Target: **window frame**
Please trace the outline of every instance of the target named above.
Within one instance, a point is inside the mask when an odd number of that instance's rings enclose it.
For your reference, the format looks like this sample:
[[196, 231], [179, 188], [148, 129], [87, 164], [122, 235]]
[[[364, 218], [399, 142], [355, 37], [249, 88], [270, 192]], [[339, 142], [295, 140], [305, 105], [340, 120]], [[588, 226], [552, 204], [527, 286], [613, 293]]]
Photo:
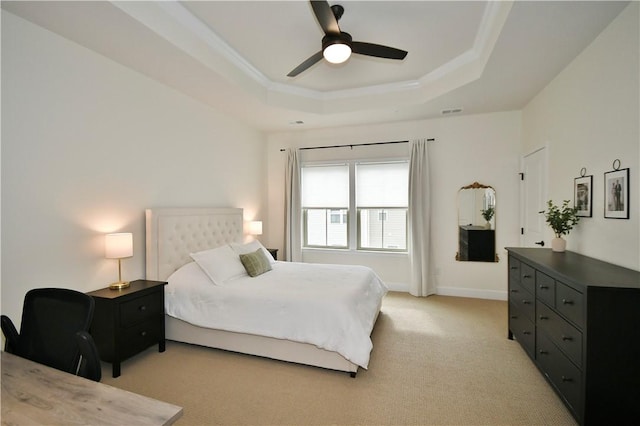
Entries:
[[[356, 166], [359, 164], [384, 164], [397, 162], [400, 163], [409, 163], [409, 158], [405, 157], [394, 157], [392, 158], [355, 159], [328, 161], [309, 161], [301, 164], [301, 168], [327, 165], [348, 165], [349, 171], [349, 205], [346, 209], [343, 207], [338, 208], [334, 207], [301, 207], [302, 237], [302, 250], [329, 250], [348, 251], [365, 253], [366, 252], [372, 252], [380, 254], [399, 254], [403, 255], [409, 253], [409, 208], [408, 207], [363, 207], [362, 209], [368, 210], [375, 209], [387, 210], [396, 209], [406, 211], [405, 233], [406, 249], [400, 249], [381, 248], [371, 247], [361, 247], [360, 240], [360, 219], [359, 212], [361, 209], [357, 206], [356, 195]], [[347, 246], [307, 245], [307, 239], [308, 226], [307, 219], [307, 210], [314, 210], [312, 209], [335, 210], [347, 210]], [[407, 181], [409, 176], [407, 173]]]
[[[361, 251], [389, 252], [396, 253], [408, 253], [408, 238], [409, 234], [408, 229], [408, 207], [364, 207], [362, 208], [356, 207], [356, 213], [357, 221], [356, 225], [357, 231], [356, 250]], [[361, 210], [381, 210], [384, 212], [388, 210], [397, 210], [405, 212], [405, 242], [406, 248], [399, 248], [397, 249], [381, 247], [372, 247], [362, 246], [361, 231]], [[382, 241], [384, 246], [384, 224], [382, 230]], [[386, 218], [380, 222], [386, 222]]]

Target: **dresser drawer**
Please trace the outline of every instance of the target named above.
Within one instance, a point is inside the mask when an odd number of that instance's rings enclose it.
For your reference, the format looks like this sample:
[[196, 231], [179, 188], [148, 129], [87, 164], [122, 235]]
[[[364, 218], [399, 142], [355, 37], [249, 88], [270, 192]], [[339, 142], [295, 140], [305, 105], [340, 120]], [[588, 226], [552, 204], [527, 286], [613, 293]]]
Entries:
[[540, 300], [544, 301], [548, 306], [555, 307], [555, 280], [547, 275], [536, 270], [536, 297]]
[[582, 411], [581, 395], [582, 383], [582, 372], [565, 357], [559, 349], [542, 333], [538, 333], [536, 339], [536, 359], [542, 368], [543, 372], [547, 376], [563, 399], [564, 399], [569, 407], [579, 419]]
[[556, 284], [556, 288], [555, 307], [560, 313], [573, 322], [580, 328], [584, 328], [584, 301], [583, 294], [558, 281]]
[[520, 282], [520, 270], [521, 262], [517, 259], [513, 257], [510, 256], [508, 259], [509, 265], [509, 281], [512, 282]]
[[517, 284], [513, 284], [509, 290], [509, 300], [512, 304], [516, 306], [519, 311], [527, 318], [532, 322], [535, 322], [535, 300], [533, 294], [527, 291], [521, 286]]
[[569, 359], [575, 363], [577, 367], [582, 367], [582, 343], [583, 337], [582, 332], [570, 324], [565, 320], [544, 304], [538, 301], [536, 306], [537, 314], [537, 325]]
[[509, 323], [509, 327], [514, 337], [529, 354], [529, 355], [533, 360], [535, 357], [535, 324], [527, 318], [518, 308], [518, 307], [511, 303], [509, 307], [510, 311]]
[[520, 284], [527, 290], [532, 294], [535, 294], [535, 269], [525, 263], [521, 263], [520, 272]]
[[138, 322], [143, 321], [151, 317], [161, 315], [164, 309], [163, 302], [163, 295], [159, 290], [152, 293], [121, 303], [120, 308], [120, 319], [122, 327], [127, 327]]

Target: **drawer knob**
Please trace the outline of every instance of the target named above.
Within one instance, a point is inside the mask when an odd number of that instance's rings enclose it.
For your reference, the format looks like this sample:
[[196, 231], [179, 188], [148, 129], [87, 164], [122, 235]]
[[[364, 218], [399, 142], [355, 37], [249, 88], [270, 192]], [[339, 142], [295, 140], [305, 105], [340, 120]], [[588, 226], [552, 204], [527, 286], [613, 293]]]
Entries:
[[516, 319], [519, 317], [517, 315], [513, 315], [512, 314], [511, 319]]
[[564, 336], [563, 334], [562, 339], [564, 341], [573, 341], [573, 338], [569, 336]]
[[571, 300], [565, 299], [562, 299], [562, 303], [566, 305], [572, 305], [575, 303]]
[[538, 287], [542, 290], [545, 290], [549, 288], [549, 287], [545, 285], [541, 285]]
[[561, 376], [562, 383], [563, 382], [573, 382], [573, 379], [569, 377], [567, 377], [563, 375], [564, 376]]
[[532, 276], [527, 274], [525, 274], [524, 273], [523, 278], [528, 279], [528, 278], [532, 278]]
[[511, 266], [510, 269], [512, 270], [516, 270], [519, 268], [516, 266]]
[[518, 293], [518, 290], [516, 289], [511, 289], [511, 292], [514, 293]]
[[539, 318], [541, 320], [545, 320], [549, 319], [549, 317], [542, 315], [540, 315]]
[[139, 334], [143, 337], [145, 337], [147, 334], [147, 332], [145, 331], [143, 331]]
[[147, 305], [141, 305], [139, 308], [140, 311], [145, 311], [147, 309], [146, 306]]
[[525, 335], [529, 335], [532, 333], [529, 331], [524, 330], [523, 333]]
[[526, 305], [531, 304], [531, 301], [527, 300], [523, 300], [522, 303]]
[[548, 353], [547, 351], [543, 350], [539, 350], [539, 354], [543, 355], [547, 355]]

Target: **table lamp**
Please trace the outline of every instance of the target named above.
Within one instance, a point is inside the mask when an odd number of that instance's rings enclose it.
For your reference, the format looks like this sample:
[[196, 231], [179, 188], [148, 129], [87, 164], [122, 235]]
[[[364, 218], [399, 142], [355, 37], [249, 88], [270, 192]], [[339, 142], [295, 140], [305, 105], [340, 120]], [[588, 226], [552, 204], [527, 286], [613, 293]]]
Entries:
[[105, 258], [118, 259], [118, 282], [112, 283], [108, 288], [115, 290], [123, 289], [129, 287], [129, 282], [122, 281], [121, 274], [121, 259], [133, 256], [133, 244], [132, 233], [114, 233], [110, 234], [107, 234], [105, 240]]

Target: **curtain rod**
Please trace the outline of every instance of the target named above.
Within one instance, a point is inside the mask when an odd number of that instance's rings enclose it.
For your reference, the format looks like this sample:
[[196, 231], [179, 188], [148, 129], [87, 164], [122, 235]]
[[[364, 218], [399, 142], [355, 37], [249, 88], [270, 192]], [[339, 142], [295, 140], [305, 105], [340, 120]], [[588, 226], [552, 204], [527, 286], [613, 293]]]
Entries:
[[[338, 148], [347, 147], [351, 148], [359, 146], [364, 146], [381, 145], [392, 144], [409, 143], [408, 139], [403, 141], [390, 141], [384, 142], [362, 143], [357, 144], [337, 145], [327, 146], [305, 147], [299, 148], [299, 150], [312, 150], [319, 149]], [[427, 139], [428, 142], [435, 141], [434, 137]], [[279, 151], [283, 152], [287, 150], [283, 148]]]

